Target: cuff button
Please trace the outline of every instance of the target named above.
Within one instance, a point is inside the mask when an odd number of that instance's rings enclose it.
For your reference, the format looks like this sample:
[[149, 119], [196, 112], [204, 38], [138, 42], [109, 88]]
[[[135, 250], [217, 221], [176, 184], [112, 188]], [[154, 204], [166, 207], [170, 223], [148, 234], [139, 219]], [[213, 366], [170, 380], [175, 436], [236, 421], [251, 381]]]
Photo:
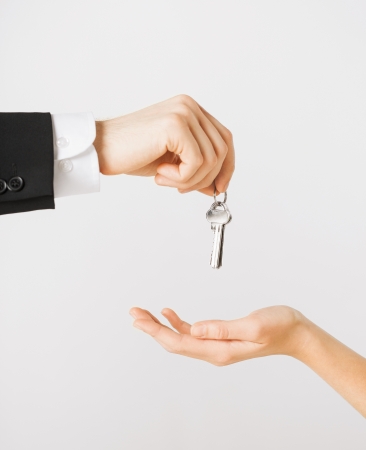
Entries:
[[69, 140], [65, 137], [61, 137], [57, 139], [56, 142], [57, 147], [62, 148], [64, 148], [68, 146], [69, 144]]
[[16, 192], [20, 191], [23, 187], [24, 186], [24, 182], [22, 178], [17, 176], [12, 178], [8, 181], [8, 187], [10, 191]]
[[0, 180], [0, 195], [4, 193], [7, 189], [7, 185], [6, 181], [5, 181], [1, 179]]
[[65, 173], [70, 172], [73, 168], [73, 164], [71, 160], [67, 159], [63, 160], [62, 160], [58, 162], [59, 169], [60, 171]]

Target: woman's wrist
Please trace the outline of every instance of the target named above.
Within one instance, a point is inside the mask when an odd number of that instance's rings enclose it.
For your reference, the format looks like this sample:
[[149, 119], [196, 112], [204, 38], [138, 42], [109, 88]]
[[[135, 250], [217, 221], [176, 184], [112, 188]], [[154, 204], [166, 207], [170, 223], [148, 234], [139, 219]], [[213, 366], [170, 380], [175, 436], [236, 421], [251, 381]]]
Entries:
[[296, 321], [292, 329], [288, 340], [289, 342], [289, 346], [286, 352], [287, 355], [304, 362], [304, 360], [309, 351], [310, 343], [313, 342], [318, 328], [315, 324], [308, 319], [301, 313], [295, 309]]
[[291, 354], [290, 355], [308, 366], [312, 368], [316, 364], [320, 354], [325, 351], [328, 344], [335, 339], [314, 323], [302, 315], [302, 317], [294, 338], [295, 345]]

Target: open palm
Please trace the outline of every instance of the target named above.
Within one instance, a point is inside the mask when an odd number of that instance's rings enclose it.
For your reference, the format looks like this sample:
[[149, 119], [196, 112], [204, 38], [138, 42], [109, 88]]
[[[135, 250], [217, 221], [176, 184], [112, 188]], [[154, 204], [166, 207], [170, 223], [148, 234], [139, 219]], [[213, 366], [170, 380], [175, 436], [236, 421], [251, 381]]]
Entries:
[[296, 333], [302, 315], [294, 309], [284, 306], [275, 306], [256, 311], [241, 319], [230, 321], [220, 321], [216, 320], [199, 322], [192, 325], [184, 321], [172, 310], [167, 308], [162, 311], [162, 315], [167, 319], [176, 331], [163, 324], [148, 311], [140, 308], [132, 308], [130, 313], [135, 319], [134, 326], [150, 335], [169, 352], [203, 360], [218, 366], [231, 364], [248, 359], [275, 354], [291, 354], [295, 352], [300, 340], [300, 333]]

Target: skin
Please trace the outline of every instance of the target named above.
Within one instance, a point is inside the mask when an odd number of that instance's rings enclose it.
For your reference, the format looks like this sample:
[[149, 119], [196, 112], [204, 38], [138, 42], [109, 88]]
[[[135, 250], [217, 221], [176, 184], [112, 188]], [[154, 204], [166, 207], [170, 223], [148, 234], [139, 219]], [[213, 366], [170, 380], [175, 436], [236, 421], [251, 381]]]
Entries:
[[279, 354], [293, 357], [304, 363], [321, 377], [341, 395], [358, 411], [366, 418], [366, 359], [361, 356], [334, 338], [309, 320], [298, 311], [286, 306], [273, 306], [256, 311], [240, 319], [229, 321], [212, 320], [199, 322], [192, 325], [183, 321], [172, 309], [163, 309], [162, 314], [170, 323], [172, 328], [167, 327], [148, 311], [135, 307], [129, 312], [135, 320], [133, 325], [151, 336], [169, 352], [206, 361], [217, 366], [224, 366], [253, 358]]
[[215, 184], [218, 193], [226, 191], [234, 171], [235, 159], [232, 133], [188, 95], [180, 95], [173, 98], [130, 114], [109, 120], [96, 122], [96, 138], [94, 144], [98, 154], [100, 170], [105, 175], [125, 174], [143, 176], [155, 176], [155, 182], [159, 185], [177, 188], [181, 194], [196, 190], [208, 195], [213, 195]]

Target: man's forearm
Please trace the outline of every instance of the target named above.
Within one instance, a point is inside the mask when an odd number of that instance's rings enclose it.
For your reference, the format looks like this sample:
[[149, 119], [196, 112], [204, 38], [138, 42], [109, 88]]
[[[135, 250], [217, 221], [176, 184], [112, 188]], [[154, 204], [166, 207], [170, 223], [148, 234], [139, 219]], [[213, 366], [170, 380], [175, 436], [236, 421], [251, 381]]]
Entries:
[[330, 335], [313, 323], [306, 319], [304, 326], [304, 332], [306, 336], [304, 344], [295, 357], [304, 363], [313, 370], [341, 395], [366, 418], [366, 359], [343, 344]]

